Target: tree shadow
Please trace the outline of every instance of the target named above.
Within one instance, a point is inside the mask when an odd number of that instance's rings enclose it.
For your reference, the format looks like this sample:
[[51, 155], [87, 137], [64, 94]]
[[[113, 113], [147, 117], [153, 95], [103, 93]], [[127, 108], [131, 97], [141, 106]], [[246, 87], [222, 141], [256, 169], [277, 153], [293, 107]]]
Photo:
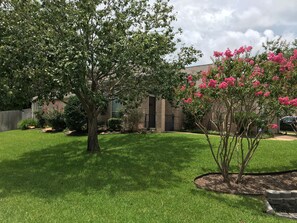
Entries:
[[[131, 135], [121, 135], [116, 137], [101, 137], [100, 142], [103, 149], [101, 154], [95, 155], [90, 155], [85, 152], [85, 148], [86, 144], [85, 140], [75, 140], [71, 142], [54, 145], [43, 149], [26, 153], [14, 160], [3, 160], [0, 164], [0, 197], [12, 196], [16, 194], [24, 194], [29, 193], [35, 196], [51, 198], [65, 195], [72, 192], [87, 194], [100, 190], [104, 190], [111, 194], [115, 194], [120, 191], [133, 191], [152, 190], [157, 192], [160, 189], [177, 186], [182, 179], [179, 172], [188, 167], [191, 160], [196, 159], [197, 153], [202, 150], [207, 149], [205, 144], [193, 139], [170, 136], [162, 137], [154, 137]], [[201, 150], [192, 149], [194, 145], [199, 146]]]

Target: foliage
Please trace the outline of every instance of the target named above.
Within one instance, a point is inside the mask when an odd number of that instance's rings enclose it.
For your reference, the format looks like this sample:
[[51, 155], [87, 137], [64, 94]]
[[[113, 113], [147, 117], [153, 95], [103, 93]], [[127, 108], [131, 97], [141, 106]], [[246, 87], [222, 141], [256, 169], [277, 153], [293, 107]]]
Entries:
[[[216, 171], [215, 163], [210, 162], [211, 156], [203, 135], [174, 133], [158, 134], [108, 134], [100, 136], [100, 142], [103, 148], [109, 148], [102, 152], [102, 157], [90, 156], [83, 152], [87, 139], [83, 137], [65, 137], [64, 133], [50, 134], [42, 134], [39, 130], [25, 131], [14, 131], [0, 132], [0, 187], [4, 202], [0, 203], [0, 211], [1, 221], [13, 223], [24, 222], [99, 222], [128, 222], [139, 222], [143, 223], [160, 222], [185, 222], [189, 223], [206, 222], [224, 223], [229, 222], [246, 222], [269, 223], [292, 222], [292, 220], [281, 219], [263, 212], [264, 203], [262, 197], [240, 196], [222, 194], [196, 189], [192, 181], [198, 175]], [[291, 141], [263, 140], [255, 158], [249, 167], [248, 172], [267, 172], [291, 170], [296, 168], [296, 155], [297, 141]], [[219, 137], [213, 135], [212, 140], [219, 144]], [[216, 210], [209, 214], [211, 208]]]
[[197, 115], [193, 115], [192, 113], [188, 112], [185, 110], [184, 113], [184, 128], [187, 130], [192, 130], [197, 129], [197, 125], [195, 123], [195, 117], [197, 117]]
[[40, 111], [36, 111], [34, 114], [37, 121], [37, 126], [41, 128], [43, 128], [45, 126], [46, 122], [46, 120], [44, 116], [44, 111], [42, 110], [38, 110]]
[[108, 120], [108, 128], [113, 131], [117, 130], [121, 130], [122, 128], [122, 119], [118, 118], [111, 118], [109, 119]]
[[138, 126], [143, 117], [143, 113], [137, 108], [133, 108], [129, 109], [125, 109], [125, 113], [123, 117], [123, 123], [125, 130], [128, 130], [130, 132], [134, 132], [139, 130]]
[[83, 108], [81, 103], [77, 97], [75, 96], [73, 96], [69, 98], [67, 103], [64, 109], [64, 114], [66, 125], [70, 130], [82, 131], [82, 130], [86, 128], [87, 121], [87, 117], [86, 113]]
[[31, 118], [27, 118], [29, 119], [24, 119], [18, 122], [17, 126], [19, 127], [17, 128], [24, 130], [29, 129], [30, 126], [34, 126], [34, 127], [38, 126], [38, 124], [36, 120]]
[[49, 111], [44, 114], [44, 119], [46, 120], [46, 124], [50, 126], [56, 131], [61, 131], [65, 129], [66, 127], [65, 119], [64, 114], [63, 112], [55, 109], [51, 110], [53, 111]]
[[[258, 147], [265, 128], [277, 128], [277, 124], [271, 124], [273, 119], [289, 111], [295, 110], [297, 103], [296, 95], [297, 71], [297, 50], [294, 50], [292, 54], [286, 57], [281, 53], [275, 54], [271, 52], [266, 56], [260, 55], [253, 58], [250, 54], [252, 47], [241, 47], [232, 52], [228, 49], [224, 52], [214, 52], [214, 65], [207, 71], [203, 71], [197, 76], [188, 76], [185, 84], [182, 85], [179, 92], [185, 110], [196, 116], [196, 124], [205, 134], [213, 157], [226, 182], [229, 182], [229, 173], [232, 160], [237, 156], [238, 164], [238, 172], [237, 184], [241, 181], [243, 173]], [[214, 146], [209, 137], [209, 131], [202, 121], [203, 117], [210, 112], [212, 123], [220, 133], [220, 145]], [[195, 84], [198, 79], [201, 81], [199, 85]]]
[[[156, 96], [160, 96], [171, 99], [173, 95], [173, 90], [178, 84], [182, 75], [179, 71], [186, 65], [196, 61], [201, 56], [201, 52], [190, 47], [177, 50], [179, 30], [174, 29], [172, 23], [177, 18], [167, 0], [115, 0], [101, 1], [97, 0], [73, 1], [53, 1], [49, 0], [33, 1], [21, 1], [5, 0], [1, 8], [8, 20], [12, 18], [13, 23], [4, 23], [4, 30], [12, 30], [11, 34], [5, 43], [5, 47], [17, 42], [13, 54], [8, 51], [0, 55], [12, 57], [13, 61], [17, 61], [20, 57], [25, 67], [19, 68], [24, 79], [29, 79], [30, 86], [34, 83], [34, 89], [40, 97], [52, 99], [56, 98], [61, 99], [65, 94], [70, 92], [76, 94], [88, 116], [88, 152], [99, 152], [99, 144], [96, 136], [97, 118], [101, 111], [101, 107], [96, 106], [104, 100], [110, 101], [116, 98], [124, 104], [127, 101], [140, 100], [153, 91]], [[11, 65], [9, 72], [14, 69]]]
[[[25, 1], [3, 0], [0, 4], [0, 85], [2, 86], [0, 89], [0, 110], [21, 109], [29, 106], [33, 97], [41, 93], [50, 95], [48, 90], [49, 78], [42, 73], [39, 67], [45, 60], [46, 56], [46, 52], [42, 49], [41, 44], [42, 42], [39, 37], [40, 33], [39, 26], [35, 25], [38, 21], [36, 16], [39, 9], [40, 11], [40, 4], [36, 1]], [[41, 77], [38, 75], [44, 75]]]

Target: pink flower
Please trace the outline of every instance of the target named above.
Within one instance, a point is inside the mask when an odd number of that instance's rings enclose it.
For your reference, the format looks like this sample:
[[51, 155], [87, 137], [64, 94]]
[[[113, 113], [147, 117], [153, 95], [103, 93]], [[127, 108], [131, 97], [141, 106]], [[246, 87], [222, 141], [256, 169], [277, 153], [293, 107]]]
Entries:
[[275, 76], [272, 77], [272, 80], [275, 81], [279, 80], [279, 77], [275, 75]]
[[269, 92], [265, 92], [264, 95], [264, 97], [269, 97], [271, 93]]
[[291, 105], [297, 107], [297, 98], [290, 100], [289, 103]]
[[184, 84], [180, 89], [181, 91], [185, 91], [186, 90], [186, 86]]
[[255, 88], [259, 86], [260, 86], [261, 83], [257, 80], [253, 82], [253, 87]]
[[193, 80], [192, 74], [191, 76], [190, 74], [187, 78], [187, 81], [190, 82]]
[[268, 127], [272, 129], [277, 129], [278, 127], [278, 125], [276, 124], [269, 124]]
[[253, 47], [251, 46], [249, 46], [245, 48], [246, 52], [250, 52], [251, 51]]
[[214, 51], [214, 57], [218, 57], [223, 56], [223, 52]]
[[224, 67], [222, 66], [218, 66], [218, 71], [224, 71]]
[[263, 95], [263, 91], [259, 91], [255, 93], [255, 96], [259, 96]]
[[219, 84], [219, 88], [221, 89], [225, 89], [228, 88], [228, 83], [224, 81], [223, 82]]
[[285, 105], [289, 105], [290, 104], [289, 97], [279, 97], [278, 100], [280, 104]]
[[282, 53], [278, 53], [276, 56], [274, 53], [270, 52], [269, 54], [268, 52], [268, 60], [275, 62], [280, 64], [285, 62], [286, 60], [283, 56], [283, 54]]
[[199, 85], [199, 88], [202, 89], [206, 89], [207, 87], [206, 83], [203, 83]]
[[196, 92], [195, 94], [194, 92], [194, 96], [199, 97], [197, 98], [202, 98], [203, 96], [204, 95], [200, 92]]
[[190, 82], [190, 86], [192, 87], [195, 86], [195, 82]]
[[184, 103], [188, 104], [192, 103], [192, 98], [187, 98], [189, 99], [184, 99]]
[[236, 54], [241, 54], [245, 52], [245, 49], [242, 45], [240, 48], [236, 50]]
[[228, 58], [231, 58], [233, 55], [230, 49], [229, 48], [225, 51], [224, 55]]
[[208, 85], [209, 87], [214, 88], [216, 87], [217, 81], [213, 79], [210, 79]]
[[235, 84], [236, 79], [235, 78], [231, 76], [232, 77], [225, 78], [225, 82], [230, 86], [234, 86]]
[[243, 82], [239, 82], [238, 84], [241, 88], [242, 86], [243, 88], [244, 84]]
[[258, 65], [256, 65], [253, 70], [251, 77], [250, 75], [250, 79], [251, 79], [257, 76], [263, 76], [264, 70], [265, 69], [261, 69]]
[[253, 61], [255, 60], [251, 60], [250, 59], [249, 64], [253, 66], [255, 62]]

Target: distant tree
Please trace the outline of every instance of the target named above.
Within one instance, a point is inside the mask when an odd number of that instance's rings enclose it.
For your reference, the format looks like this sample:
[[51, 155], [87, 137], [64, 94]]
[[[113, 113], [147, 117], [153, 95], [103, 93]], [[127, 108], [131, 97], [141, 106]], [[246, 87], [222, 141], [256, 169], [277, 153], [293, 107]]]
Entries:
[[[12, 36], [8, 43], [12, 43], [16, 40], [20, 43], [28, 41], [33, 43], [26, 46], [30, 57], [22, 63], [32, 70], [32, 81], [40, 98], [49, 99], [54, 97], [61, 98], [68, 92], [74, 93], [78, 98], [87, 114], [88, 122], [88, 141], [87, 152], [99, 152], [99, 146], [97, 132], [97, 119], [102, 107], [99, 103], [109, 100], [117, 99], [121, 102], [139, 100], [152, 92], [157, 96], [173, 99], [173, 90], [181, 79], [180, 71], [185, 65], [196, 61], [202, 53], [192, 48], [183, 48], [177, 53], [177, 46], [178, 40], [175, 36], [181, 31], [175, 31], [171, 23], [177, 18], [173, 12], [173, 7], [169, 5], [167, 0], [157, 0], [153, 2], [146, 0], [84, 0], [80, 1], [52, 0], [30, 1], [22, 2], [10, 0], [4, 0], [2, 10], [10, 17], [18, 19], [20, 9], [25, 24], [31, 32], [31, 37], [26, 34], [21, 37]], [[23, 57], [23, 52], [15, 52], [12, 57]], [[31, 72], [21, 72], [25, 79], [30, 77]], [[16, 31], [19, 27], [19, 22], [11, 24]], [[20, 46], [15, 49], [23, 48]], [[10, 68], [8, 72], [14, 69]]]
[[[0, 110], [20, 109], [29, 105], [35, 93], [32, 87], [32, 74], [34, 71], [34, 66], [31, 64], [33, 53], [31, 52], [37, 50], [32, 47], [36, 45], [36, 39], [33, 34], [36, 28], [29, 23], [24, 15], [28, 11], [28, 7], [24, 6], [20, 7], [12, 7], [12, 3], [7, 1], [1, 1], [0, 8], [0, 86], [1, 84], [0, 92]], [[29, 8], [34, 9], [33, 4]]]

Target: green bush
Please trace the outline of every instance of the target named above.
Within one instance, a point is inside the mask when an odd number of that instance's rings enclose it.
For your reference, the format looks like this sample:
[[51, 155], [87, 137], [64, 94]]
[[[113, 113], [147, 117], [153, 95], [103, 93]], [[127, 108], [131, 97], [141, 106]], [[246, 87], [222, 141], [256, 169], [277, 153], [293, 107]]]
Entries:
[[43, 128], [45, 126], [46, 122], [44, 115], [44, 112], [40, 110], [41, 111], [37, 111], [33, 114], [35, 114], [35, 117], [37, 121], [37, 126], [41, 128]]
[[66, 106], [65, 107], [64, 114], [65, 118], [66, 126], [71, 130], [81, 131], [86, 129], [87, 121], [87, 117], [86, 113], [83, 108], [80, 101], [79, 100], [76, 96], [71, 96], [73, 97], [70, 97]]
[[109, 129], [113, 131], [115, 130], [119, 131], [117, 130], [121, 130], [122, 126], [122, 119], [116, 118], [112, 118], [108, 119], [108, 125]]
[[19, 121], [17, 125], [19, 129], [25, 130], [30, 128], [29, 127], [29, 126], [33, 126], [36, 127], [38, 123], [37, 122], [37, 121], [31, 118], [27, 118], [29, 119], [26, 119]]
[[50, 126], [57, 131], [61, 131], [65, 129], [66, 127], [66, 125], [63, 112], [57, 111], [56, 109], [45, 114], [44, 117], [46, 121], [46, 124]]

